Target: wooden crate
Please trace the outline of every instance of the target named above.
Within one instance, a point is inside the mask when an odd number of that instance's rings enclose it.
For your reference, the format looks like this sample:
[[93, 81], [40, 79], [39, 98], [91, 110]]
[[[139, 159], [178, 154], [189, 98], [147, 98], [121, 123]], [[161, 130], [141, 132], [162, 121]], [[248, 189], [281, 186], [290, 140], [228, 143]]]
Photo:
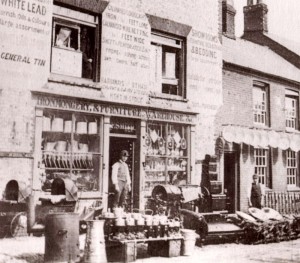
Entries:
[[148, 254], [151, 256], [172, 257], [175, 257], [180, 256], [182, 239], [177, 239], [177, 240], [159, 241], [152, 242], [148, 242]]

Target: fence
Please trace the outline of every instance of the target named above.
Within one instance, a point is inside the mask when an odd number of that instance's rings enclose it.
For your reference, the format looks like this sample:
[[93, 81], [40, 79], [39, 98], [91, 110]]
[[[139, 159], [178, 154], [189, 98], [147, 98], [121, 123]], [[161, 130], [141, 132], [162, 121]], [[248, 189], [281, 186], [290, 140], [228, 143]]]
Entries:
[[265, 207], [269, 207], [278, 211], [279, 213], [284, 214], [300, 214], [300, 193], [290, 192], [267, 192], [264, 199], [264, 203]]

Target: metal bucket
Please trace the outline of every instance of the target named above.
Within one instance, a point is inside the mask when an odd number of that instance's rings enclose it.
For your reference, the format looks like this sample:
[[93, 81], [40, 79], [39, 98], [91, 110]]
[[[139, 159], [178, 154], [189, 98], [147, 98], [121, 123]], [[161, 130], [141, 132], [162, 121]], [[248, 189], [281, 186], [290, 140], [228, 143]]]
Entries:
[[80, 261], [79, 238], [79, 215], [75, 213], [54, 213], [46, 215], [45, 228], [45, 249], [44, 262], [47, 263], [78, 262]]
[[105, 220], [88, 220], [87, 223], [87, 230], [85, 246], [84, 251], [84, 262], [87, 263], [106, 263], [107, 261], [105, 242], [104, 232], [104, 228]]
[[195, 247], [196, 239], [196, 235], [195, 230], [187, 229], [181, 229], [181, 234], [183, 235], [184, 239], [182, 251], [182, 255], [187, 256], [188, 256], [192, 255]]

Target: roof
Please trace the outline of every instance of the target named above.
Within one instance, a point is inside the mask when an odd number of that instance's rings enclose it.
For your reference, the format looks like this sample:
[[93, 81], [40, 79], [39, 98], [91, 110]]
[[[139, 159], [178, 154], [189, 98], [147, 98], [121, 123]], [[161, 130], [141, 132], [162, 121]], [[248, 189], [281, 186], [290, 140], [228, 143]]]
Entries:
[[277, 35], [268, 33], [264, 33], [264, 35], [276, 42], [293, 52], [299, 56], [300, 56], [300, 43], [298, 42], [283, 38]]
[[235, 40], [225, 37], [223, 39], [223, 58], [224, 62], [233, 64], [276, 76], [286, 79], [298, 82], [300, 83], [300, 70], [266, 46], [259, 45], [244, 39], [238, 38]]

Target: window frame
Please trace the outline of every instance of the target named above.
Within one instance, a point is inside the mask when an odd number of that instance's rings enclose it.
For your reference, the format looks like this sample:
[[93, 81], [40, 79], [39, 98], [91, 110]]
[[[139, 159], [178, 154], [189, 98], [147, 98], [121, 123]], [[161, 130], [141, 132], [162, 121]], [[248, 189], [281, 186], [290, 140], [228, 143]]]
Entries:
[[[285, 127], [287, 131], [295, 131], [299, 130], [299, 92], [287, 89], [285, 91]], [[289, 119], [288, 115], [287, 111], [288, 111], [287, 103], [287, 99], [291, 100], [295, 102], [294, 110], [295, 114], [294, 118], [290, 117]], [[291, 124], [291, 122], [294, 122], [294, 127], [288, 126], [288, 120]]]
[[[52, 20], [51, 50], [50, 67], [50, 74], [59, 74], [63, 76], [70, 77], [75, 77], [92, 81], [99, 81], [98, 71], [99, 65], [98, 51], [101, 45], [99, 37], [99, 32], [100, 28], [99, 21], [99, 17], [95, 15], [90, 14], [87, 12], [79, 11], [71, 8], [63, 7], [58, 5], [54, 5]], [[53, 48], [65, 50], [70, 51], [76, 53], [83, 53], [81, 50], [81, 43], [82, 28], [87, 26], [90, 37], [90, 43], [92, 55], [91, 70], [89, 66], [89, 77], [84, 76], [83, 69], [83, 61], [81, 61], [81, 76], [76, 76], [65, 74], [64, 72], [60, 73], [54, 72], [52, 71], [53, 67]], [[67, 48], [55, 46], [56, 38], [56, 26], [71, 28], [78, 31], [78, 37], [76, 41], [77, 46], [75, 48], [65, 47]], [[86, 18], [84, 21], [83, 17]]]
[[[297, 187], [298, 185], [297, 179], [298, 175], [298, 167], [299, 169], [298, 162], [298, 156], [297, 152], [291, 150], [287, 150], [286, 153], [286, 164], [287, 182], [287, 187]], [[295, 181], [292, 183], [288, 183], [292, 180]], [[292, 175], [291, 173], [292, 171]]]
[[254, 173], [258, 175], [259, 179], [259, 183], [260, 183], [265, 186], [265, 187], [270, 188], [272, 187], [271, 164], [271, 156], [269, 148], [254, 148], [254, 154], [253, 152], [254, 158]]
[[[160, 94], [178, 97], [185, 99], [186, 97], [186, 84], [185, 86], [186, 80], [186, 38], [154, 30], [152, 30], [151, 35], [151, 46], [161, 46], [161, 67], [162, 65], [161, 73], [154, 72], [155, 75], [161, 76], [161, 82]], [[164, 56], [168, 53], [176, 53], [175, 62], [175, 68], [171, 71], [174, 71], [175, 78], [168, 78], [166, 75], [164, 78]], [[176, 88], [176, 92], [172, 91], [172, 87]], [[164, 92], [164, 89], [170, 91], [168, 92]], [[154, 70], [158, 68], [156, 67]]]
[[[253, 121], [254, 125], [266, 127], [270, 127], [270, 118], [269, 113], [270, 115], [269, 104], [270, 106], [269, 97], [269, 85], [266, 83], [258, 81], [254, 81], [253, 83], [252, 90], [252, 96], [253, 98], [252, 103], [253, 117]], [[260, 91], [262, 92], [264, 99], [259, 106], [264, 108], [263, 110], [261, 109], [256, 109], [256, 105], [255, 103], [256, 101], [254, 92], [256, 91], [254, 90]], [[264, 122], [260, 121], [256, 121], [256, 116], [264, 117]]]

